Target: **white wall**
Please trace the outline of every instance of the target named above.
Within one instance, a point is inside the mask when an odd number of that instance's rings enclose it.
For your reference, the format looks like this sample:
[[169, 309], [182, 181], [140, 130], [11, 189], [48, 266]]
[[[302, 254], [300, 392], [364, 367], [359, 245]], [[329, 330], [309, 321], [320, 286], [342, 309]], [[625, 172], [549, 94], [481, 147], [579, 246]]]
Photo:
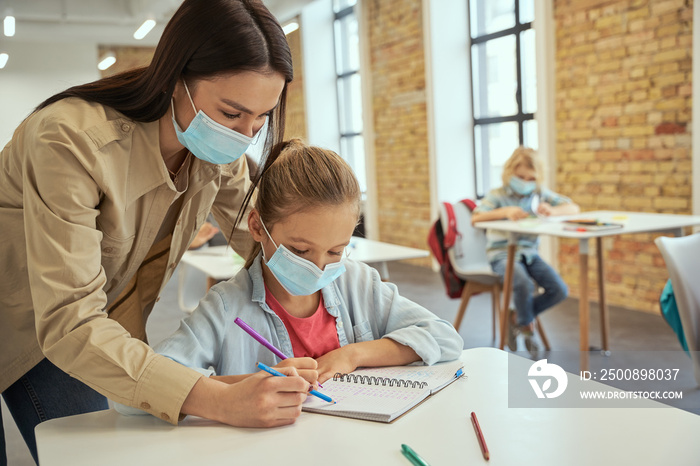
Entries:
[[330, 149], [339, 152], [339, 132], [333, 33], [333, 13], [331, 0], [317, 0], [304, 7], [301, 11], [300, 18], [301, 25], [300, 29], [303, 51], [303, 64], [305, 108], [307, 127], [308, 143]]
[[453, 203], [465, 198], [475, 198], [475, 186], [471, 104], [467, 18], [467, 2], [460, 0], [424, 0], [423, 6], [425, 33], [426, 70], [429, 140], [432, 175], [431, 200], [433, 215], [437, 219], [437, 206], [444, 201]]
[[1, 48], [10, 55], [8, 63], [0, 72], [0, 147], [4, 147], [21, 121], [42, 101], [54, 94], [71, 86], [99, 79], [99, 71], [96, 66], [97, 60], [97, 46], [93, 43], [48, 43], [40, 44], [5, 40]]

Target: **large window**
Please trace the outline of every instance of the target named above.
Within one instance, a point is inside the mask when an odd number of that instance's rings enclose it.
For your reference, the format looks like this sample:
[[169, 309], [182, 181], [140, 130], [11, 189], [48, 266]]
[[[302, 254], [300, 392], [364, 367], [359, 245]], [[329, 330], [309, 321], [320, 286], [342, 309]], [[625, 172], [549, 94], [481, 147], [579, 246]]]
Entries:
[[473, 104], [475, 171], [477, 196], [481, 197], [491, 189], [502, 185], [501, 176], [503, 165], [517, 146], [522, 145], [537, 149], [537, 123], [534, 117], [537, 105], [535, 63], [535, 31], [531, 27], [534, 16], [534, 0], [470, 0], [469, 6]]
[[339, 114], [340, 154], [352, 167], [358, 179], [362, 192], [366, 193], [367, 186], [363, 135], [362, 102], [360, 67], [359, 29], [356, 11], [356, 0], [333, 0], [333, 6], [335, 15], [334, 26], [338, 105]]

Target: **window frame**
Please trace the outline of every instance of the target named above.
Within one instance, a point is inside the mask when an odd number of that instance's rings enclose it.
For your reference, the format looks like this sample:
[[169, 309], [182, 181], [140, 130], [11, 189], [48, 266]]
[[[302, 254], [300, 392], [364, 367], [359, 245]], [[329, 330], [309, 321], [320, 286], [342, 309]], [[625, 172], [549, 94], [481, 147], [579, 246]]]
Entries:
[[[471, 92], [472, 135], [475, 191], [477, 199], [482, 199], [492, 187], [488, 185], [490, 178], [490, 163], [489, 155], [477, 150], [477, 131], [489, 125], [511, 122], [517, 123], [518, 131], [519, 145], [524, 145], [524, 126], [526, 121], [535, 120], [535, 113], [523, 113], [523, 72], [521, 60], [521, 34], [526, 31], [531, 30], [535, 31], [533, 24], [534, 20], [524, 23], [520, 23], [520, 0], [514, 0], [514, 9], [515, 23], [512, 27], [472, 38], [471, 21], [472, 10], [470, 1], [467, 9], [469, 17], [467, 19], [469, 43], [469, 64]], [[515, 95], [517, 108], [516, 114], [506, 116], [477, 118], [475, 114], [475, 105], [477, 90], [474, 85], [474, 74], [473, 65], [475, 45], [485, 44], [489, 41], [512, 35], [515, 37], [516, 87]], [[480, 67], [484, 78], [487, 71]], [[486, 82], [486, 79], [478, 79], [480, 83]]]

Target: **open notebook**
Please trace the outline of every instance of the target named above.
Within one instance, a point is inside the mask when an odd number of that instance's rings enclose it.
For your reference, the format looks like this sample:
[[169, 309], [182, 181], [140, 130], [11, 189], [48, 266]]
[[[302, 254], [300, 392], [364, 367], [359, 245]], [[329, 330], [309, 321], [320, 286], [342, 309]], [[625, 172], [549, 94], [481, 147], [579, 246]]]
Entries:
[[420, 365], [398, 366], [359, 369], [349, 374], [337, 374], [334, 378], [323, 383], [322, 393], [331, 397], [336, 403], [331, 404], [314, 397], [308, 397], [302, 406], [303, 411], [383, 422], [390, 422], [403, 414], [431, 395], [445, 387], [463, 375], [463, 363], [457, 360], [430, 366]]

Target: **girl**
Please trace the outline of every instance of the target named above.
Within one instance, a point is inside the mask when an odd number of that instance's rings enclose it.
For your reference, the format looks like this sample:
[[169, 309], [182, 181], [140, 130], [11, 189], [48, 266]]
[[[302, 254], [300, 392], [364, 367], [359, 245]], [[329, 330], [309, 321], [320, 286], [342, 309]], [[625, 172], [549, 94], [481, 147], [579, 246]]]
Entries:
[[182, 322], [178, 331], [159, 345], [156, 350], [182, 364], [199, 369], [229, 382], [235, 382], [256, 370], [255, 363], [277, 364], [280, 360], [233, 323], [236, 318], [241, 318], [286, 355], [302, 359], [287, 359], [280, 366], [294, 365], [310, 382], [323, 382], [338, 372], [350, 372], [361, 366], [401, 365], [420, 360], [427, 364], [455, 359], [462, 353], [463, 341], [451, 324], [398, 294], [396, 286], [381, 281], [378, 273], [369, 266], [346, 257], [346, 250], [359, 217], [360, 189], [349, 165], [333, 152], [303, 145], [298, 139], [284, 144], [278, 157], [269, 159], [264, 168], [255, 205], [248, 218], [248, 227], [256, 243], [244, 269], [229, 281], [214, 286], [191, 315]]
[[[46, 99], [18, 128], [0, 156], [0, 223], [4, 232], [0, 244], [0, 390], [35, 460], [34, 426], [48, 419], [107, 408], [106, 396], [121, 403], [142, 408], [173, 424], [184, 412], [235, 425], [279, 425], [293, 422], [309, 384], [298, 376], [269, 381], [261, 376], [236, 385], [219, 384], [152, 351], [146, 343], [145, 325], [156, 298], [211, 209], [227, 237], [250, 184], [244, 151], [265, 124], [269, 145], [282, 140], [286, 87], [292, 79], [291, 55], [282, 28], [260, 0], [185, 0], [166, 26], [150, 65], [87, 84], [76, 86]], [[231, 233], [230, 243], [241, 254], [249, 252], [249, 233], [243, 229]], [[4, 458], [4, 439], [0, 432], [1, 454]]]
[[[542, 187], [542, 166], [535, 152], [530, 148], [518, 147], [506, 162], [502, 174], [503, 186], [490, 192], [480, 203], [472, 215], [472, 223], [499, 219], [520, 220], [533, 214], [546, 217], [551, 216], [577, 214], [580, 208], [569, 199]], [[533, 355], [537, 354], [539, 347], [533, 338], [534, 318], [542, 312], [565, 299], [568, 293], [567, 287], [555, 270], [540, 258], [537, 251], [538, 239], [537, 235], [518, 235], [516, 258], [513, 271], [513, 301], [516, 313], [511, 313], [511, 323], [509, 327], [508, 346], [513, 351], [517, 350], [517, 334], [523, 334], [526, 347]], [[487, 254], [494, 272], [504, 278], [507, 260], [507, 238], [504, 234], [488, 230]], [[545, 291], [535, 296], [535, 287], [533, 281]], [[536, 212], [532, 212], [533, 200], [536, 196], [538, 201]]]

